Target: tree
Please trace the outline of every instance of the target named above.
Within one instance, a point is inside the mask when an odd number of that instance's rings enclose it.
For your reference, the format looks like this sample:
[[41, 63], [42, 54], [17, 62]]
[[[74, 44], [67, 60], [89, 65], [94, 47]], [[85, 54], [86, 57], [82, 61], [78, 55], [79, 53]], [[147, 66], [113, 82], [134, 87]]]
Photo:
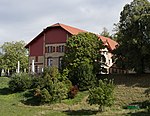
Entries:
[[100, 35], [106, 37], [111, 37], [110, 33], [109, 33], [107, 28], [104, 27], [102, 33], [101, 31]]
[[17, 68], [17, 62], [20, 61], [20, 67], [22, 70], [28, 67], [28, 63], [27, 50], [23, 47], [25, 46], [25, 42], [24, 41], [21, 41], [17, 42], [6, 42], [1, 46], [2, 52], [3, 50], [1, 57], [1, 68], [5, 69], [5, 70], [9, 69], [10, 71], [15, 72]]
[[100, 112], [103, 111], [105, 106], [111, 106], [114, 102], [114, 98], [113, 94], [114, 90], [114, 85], [112, 81], [104, 80], [105, 81], [100, 80], [98, 86], [95, 88], [89, 90], [89, 95], [87, 100], [90, 105], [96, 104], [99, 105], [99, 110]]
[[120, 64], [127, 69], [133, 69], [138, 73], [144, 73], [146, 69], [148, 69], [150, 66], [150, 2], [147, 0], [132, 0], [134, 1], [129, 4], [125, 5], [123, 10], [121, 13], [120, 20], [118, 24], [118, 33], [117, 31], [118, 37], [117, 41], [118, 39], [119, 47], [113, 52], [117, 54], [119, 64]]
[[[92, 75], [94, 75], [99, 72], [100, 72], [101, 66], [101, 61], [100, 63], [101, 58], [100, 49], [104, 48], [102, 41], [98, 39], [98, 36], [94, 34], [90, 33], [80, 33], [80, 34], [73, 36], [67, 40], [66, 47], [67, 47], [67, 51], [64, 56], [63, 59], [64, 65], [69, 71], [69, 78], [72, 82], [75, 85], [79, 85], [79, 89], [81, 89], [82, 88], [80, 83], [82, 83], [81, 80], [86, 80], [89, 85], [91, 83], [87, 81], [94, 80], [95, 80], [95, 76]], [[90, 75], [88, 76], [83, 75], [85, 74], [89, 74], [91, 72], [87, 72], [85, 71], [89, 71], [90, 68], [92, 70]], [[85, 73], [80, 73], [83, 72]], [[84, 78], [86, 77], [86, 79]], [[88, 87], [90, 86], [86, 86]], [[87, 89], [89, 88], [85, 88]], [[83, 70], [84, 69], [86, 70]]]
[[2, 53], [0, 51], [0, 65], [1, 63], [0, 68], [0, 75], [1, 77], [2, 65], [2, 61], [3, 63], [2, 58]]

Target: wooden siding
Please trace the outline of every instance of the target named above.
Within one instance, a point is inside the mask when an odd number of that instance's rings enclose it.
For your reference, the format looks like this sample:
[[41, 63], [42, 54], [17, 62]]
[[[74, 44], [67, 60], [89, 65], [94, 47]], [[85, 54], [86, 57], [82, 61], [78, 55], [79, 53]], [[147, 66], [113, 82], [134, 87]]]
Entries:
[[31, 44], [29, 48], [30, 48], [30, 56], [42, 56], [43, 54], [43, 36], [41, 36], [37, 39], [35, 40], [37, 41], [35, 41]]
[[49, 31], [48, 29], [45, 35], [46, 41], [45, 39], [46, 44], [53, 44], [62, 43], [66, 43], [68, 32], [63, 29], [64, 28], [58, 27], [53, 27], [55, 28], [51, 28]]

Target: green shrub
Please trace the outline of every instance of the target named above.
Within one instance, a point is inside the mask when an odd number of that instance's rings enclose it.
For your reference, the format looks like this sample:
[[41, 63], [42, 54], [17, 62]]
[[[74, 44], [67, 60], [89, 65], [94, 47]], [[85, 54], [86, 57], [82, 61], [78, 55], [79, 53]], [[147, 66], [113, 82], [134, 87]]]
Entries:
[[9, 86], [10, 90], [12, 90], [14, 92], [23, 91], [27, 89], [31, 88], [32, 82], [32, 77], [26, 73], [18, 73], [20, 74], [16, 74], [12, 75], [11, 80], [9, 82]]
[[105, 81], [100, 80], [99, 83], [98, 87], [96, 87], [92, 89], [89, 90], [89, 95], [87, 100], [90, 105], [95, 104], [99, 105], [99, 111], [103, 111], [105, 106], [111, 106], [113, 104], [114, 100], [113, 93], [114, 89], [114, 85], [112, 81], [104, 80]]
[[44, 88], [41, 92], [41, 102], [44, 103], [48, 103], [52, 101], [52, 97], [49, 93], [47, 89]]
[[64, 82], [59, 82], [55, 84], [54, 87], [53, 94], [52, 94], [54, 102], [55, 101], [62, 102], [60, 101], [68, 97], [68, 93], [69, 89], [67, 87]]
[[32, 84], [31, 88], [35, 88], [39, 87], [40, 88], [44, 88], [46, 80], [43, 78], [39, 76], [34, 77], [36, 76], [34, 76], [32, 80]]
[[62, 74], [59, 73], [57, 68], [55, 67], [51, 67], [49, 68], [45, 68], [44, 72], [42, 76], [32, 80], [34, 80], [33, 88], [34, 87], [38, 87], [35, 89], [34, 96], [36, 96], [39, 100], [40, 98], [41, 103], [48, 103], [61, 102], [61, 100], [67, 98], [68, 96], [69, 89], [72, 85], [71, 81], [67, 78], [68, 71], [66, 70], [64, 70]]

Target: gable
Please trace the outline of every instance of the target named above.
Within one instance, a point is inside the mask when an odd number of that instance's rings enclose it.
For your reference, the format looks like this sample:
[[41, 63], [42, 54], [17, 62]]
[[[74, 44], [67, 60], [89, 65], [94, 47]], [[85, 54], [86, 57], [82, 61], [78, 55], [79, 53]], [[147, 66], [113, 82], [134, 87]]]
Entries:
[[[72, 35], [77, 35], [79, 33], [84, 32], [88, 32], [77, 28], [62, 24], [58, 23], [55, 24], [48, 27], [44, 30], [36, 37], [24, 47], [29, 48], [30, 45], [34, 45], [32, 44], [37, 40], [35, 39], [39, 39], [41, 35], [43, 36], [44, 34], [46, 39], [45, 42], [49, 44], [58, 43], [65, 43], [67, 38], [71, 36]], [[102, 41], [105, 45], [106, 42], [108, 44], [108, 48], [111, 50], [115, 49], [118, 44], [117, 42], [109, 38], [102, 36], [98, 35], [98, 36]]]
[[48, 44], [53, 44], [62, 43], [66, 43], [67, 37], [68, 39], [69, 33], [67, 31], [60, 27], [55, 27], [48, 29], [45, 33], [45, 43]]

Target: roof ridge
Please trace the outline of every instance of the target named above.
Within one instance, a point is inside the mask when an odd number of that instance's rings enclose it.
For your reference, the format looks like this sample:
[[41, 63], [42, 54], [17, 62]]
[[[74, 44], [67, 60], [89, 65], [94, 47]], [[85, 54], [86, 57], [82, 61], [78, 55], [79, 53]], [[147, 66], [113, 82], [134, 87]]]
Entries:
[[[67, 31], [74, 35], [75, 33], [75, 35], [79, 33], [80, 32], [87, 32], [87, 31], [80, 29], [79, 28], [68, 25], [61, 23], [56, 23], [52, 25], [49, 27], [54, 27], [59, 26], [66, 30]], [[78, 31], [74, 33], [73, 31]]]

